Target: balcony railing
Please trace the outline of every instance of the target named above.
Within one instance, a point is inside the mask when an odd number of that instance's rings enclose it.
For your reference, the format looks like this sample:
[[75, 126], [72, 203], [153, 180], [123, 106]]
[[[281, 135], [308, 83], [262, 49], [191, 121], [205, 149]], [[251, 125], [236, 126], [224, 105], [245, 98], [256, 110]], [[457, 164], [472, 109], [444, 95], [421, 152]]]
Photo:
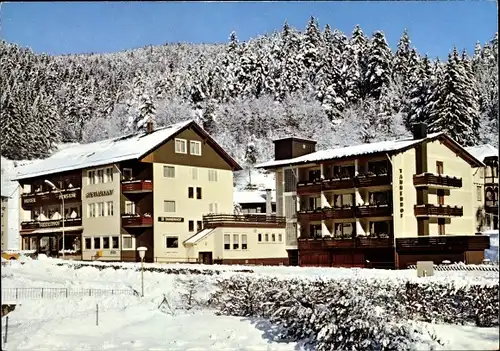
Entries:
[[228, 227], [258, 227], [285, 228], [286, 224], [286, 218], [278, 216], [262, 214], [261, 215], [251, 214], [238, 215], [226, 214], [214, 214], [203, 216], [203, 228]]
[[[62, 219], [57, 220], [35, 221], [26, 221], [21, 223], [21, 227], [23, 230], [26, 229], [52, 228], [57, 228], [62, 227]], [[67, 227], [82, 226], [82, 218], [68, 218], [64, 220], [64, 226]]]
[[81, 188], [73, 188], [69, 189], [64, 189], [61, 193], [57, 191], [42, 192], [34, 193], [23, 193], [21, 196], [21, 204], [23, 208], [30, 208], [34, 206], [38, 206], [46, 204], [52, 204], [61, 202], [61, 197], [64, 197], [64, 202], [74, 202], [81, 201]]
[[396, 238], [396, 247], [398, 251], [406, 251], [429, 250], [437, 251], [458, 250], [483, 250], [489, 248], [489, 237], [480, 235], [445, 235], [441, 236], [422, 236], [410, 238]]
[[121, 217], [122, 227], [151, 227], [153, 224], [153, 218], [150, 216], [141, 215], [137, 214], [123, 214]]
[[382, 204], [378, 205], [356, 206], [351, 207], [335, 208], [328, 207], [315, 209], [316, 210], [303, 210], [298, 212], [299, 221], [316, 221], [332, 219], [346, 219], [358, 217], [360, 218], [371, 217], [382, 217], [391, 216], [393, 210], [391, 204]]
[[424, 186], [448, 188], [462, 188], [462, 179], [457, 177], [453, 177], [445, 175], [437, 175], [430, 173], [423, 173], [425, 174], [413, 175], [413, 182], [415, 187]]
[[299, 195], [316, 194], [322, 191], [335, 190], [358, 188], [388, 185], [391, 185], [391, 177], [388, 173], [380, 174], [368, 173], [346, 178], [329, 178], [321, 180], [318, 179], [310, 181], [299, 181], [297, 184], [297, 194]]
[[122, 193], [135, 193], [152, 192], [153, 190], [153, 185], [151, 180], [126, 180], [122, 181], [121, 186]]
[[414, 212], [415, 216], [420, 217], [446, 217], [463, 216], [463, 207], [453, 206], [455, 207], [440, 205], [427, 204], [425, 205], [414, 205]]
[[313, 238], [298, 238], [298, 250], [309, 250], [331, 248], [342, 248], [346, 249], [365, 248], [392, 248], [394, 241], [392, 237], [384, 238], [365, 236], [359, 236], [355, 238], [348, 238], [342, 239], [333, 237]]
[[380, 217], [391, 216], [393, 211], [392, 206], [389, 204], [380, 204], [378, 205], [357, 206], [356, 209], [356, 217]]

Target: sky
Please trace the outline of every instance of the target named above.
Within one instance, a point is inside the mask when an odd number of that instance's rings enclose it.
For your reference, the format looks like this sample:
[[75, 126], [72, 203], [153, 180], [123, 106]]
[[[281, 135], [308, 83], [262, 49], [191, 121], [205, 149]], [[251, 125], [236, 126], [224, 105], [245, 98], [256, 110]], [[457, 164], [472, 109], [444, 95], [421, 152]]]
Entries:
[[420, 53], [435, 57], [445, 58], [454, 46], [472, 53], [476, 42], [484, 43], [492, 38], [497, 29], [497, 2], [492, 0], [478, 1], [452, 1], [399, 1], [393, 2], [363, 1], [243, 2], [26, 2], [3, 3], [0, 12], [1, 24], [0, 33], [3, 40], [33, 49], [37, 53], [46, 53], [51, 55], [85, 53], [100, 53], [113, 52], [151, 45], [160, 45], [167, 42], [216, 43], [227, 42], [231, 32], [235, 30], [240, 42], [281, 29], [285, 21], [299, 30], [304, 29], [310, 16], [316, 17], [322, 29], [325, 23], [349, 35], [357, 23], [368, 36], [376, 30], [384, 31], [390, 46], [394, 49], [404, 29], [408, 30], [413, 44]]

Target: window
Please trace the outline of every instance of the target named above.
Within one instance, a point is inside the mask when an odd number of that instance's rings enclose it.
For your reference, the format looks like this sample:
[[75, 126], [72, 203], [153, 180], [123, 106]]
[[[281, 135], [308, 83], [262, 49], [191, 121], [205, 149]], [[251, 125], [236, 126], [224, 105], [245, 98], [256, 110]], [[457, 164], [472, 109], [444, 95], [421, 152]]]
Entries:
[[101, 247], [101, 238], [99, 237], [94, 237], [94, 249], [100, 249]]
[[175, 167], [171, 166], [164, 166], [163, 169], [163, 173], [164, 177], [169, 178], [175, 178]]
[[198, 169], [194, 167], [192, 168], [191, 169], [192, 180], [198, 180]]
[[175, 201], [165, 200], [164, 203], [164, 212], [176, 212], [176, 210]]
[[88, 175], [87, 173], [88, 179], [88, 184], [95, 184], [96, 180], [95, 177], [95, 171], [88, 171]]
[[436, 161], [436, 170], [438, 175], [442, 175], [443, 173], [443, 162], [441, 161]]
[[122, 249], [125, 250], [134, 250], [134, 244], [133, 237], [131, 236], [122, 236]]
[[108, 201], [107, 203], [106, 201], [107, 215], [108, 216], [113, 216], [114, 214], [113, 202], [112, 201]]
[[211, 182], [217, 182], [218, 180], [218, 174], [217, 170], [213, 170], [209, 169], [208, 172], [208, 180]]
[[111, 242], [112, 240], [112, 249], [118, 249], [119, 247], [119, 237], [117, 236], [113, 236]]
[[175, 142], [175, 153], [187, 154], [187, 141], [184, 139], [177, 139], [176, 137]]
[[233, 237], [233, 249], [239, 249], [239, 234], [234, 234]]
[[269, 240], [269, 235], [267, 232], [265, 235], [265, 241], [268, 242]]
[[106, 182], [113, 182], [113, 168], [106, 168]]
[[109, 249], [110, 247], [110, 241], [109, 237], [103, 237], [103, 249]]
[[91, 238], [85, 238], [85, 248], [86, 250], [90, 250], [91, 249], [91, 245], [92, 243]]
[[105, 215], [104, 202], [100, 202], [98, 203], [97, 204], [97, 216], [100, 217], [104, 217]]
[[443, 189], [439, 189], [437, 190], [438, 204], [440, 205], [444, 205], [444, 199], [445, 193]]
[[258, 241], [261, 242], [262, 242], [262, 235], [260, 232], [258, 235]]
[[247, 236], [246, 234], [242, 234], [242, 249], [245, 250], [248, 248], [247, 245]]
[[95, 203], [90, 203], [92, 204], [88, 204], [87, 209], [88, 207], [87, 216], [89, 218], [94, 217], [96, 216], [96, 212]]
[[170, 236], [166, 237], [166, 248], [178, 248], [178, 237], [174, 236]]
[[123, 168], [122, 173], [123, 179], [127, 180], [131, 180], [133, 177], [132, 169], [130, 168]]
[[216, 203], [210, 203], [209, 206], [209, 213], [214, 214], [214, 213], [218, 213], [218, 204]]
[[125, 201], [125, 214], [135, 214], [135, 203], [134, 203], [130, 201]]
[[273, 242], [277, 241], [276, 240], [276, 236], [275, 233], [272, 233], [271, 236]]
[[283, 242], [283, 237], [281, 233], [279, 233], [278, 236], [278, 240], [279, 242]]
[[195, 141], [191, 140], [190, 143], [190, 154], [193, 155], [201, 156], [201, 142], [199, 141]]
[[194, 189], [193, 187], [189, 187], [188, 190], [188, 198], [192, 199], [193, 197], [194, 199]]
[[202, 189], [201, 187], [197, 187], [196, 190], [196, 198], [198, 199], [202, 199]]
[[230, 250], [230, 234], [224, 234], [224, 249], [226, 250]]
[[439, 235], [445, 235], [445, 219], [443, 218], [438, 218], [438, 223]]
[[203, 222], [201, 221], [197, 221], [197, 231], [201, 231], [203, 228]]
[[193, 220], [189, 220], [188, 223], [188, 230], [189, 232], [193, 232], [194, 230], [194, 222]]
[[477, 201], [481, 202], [482, 200], [482, 188], [481, 186], [477, 186], [476, 190], [477, 192]]
[[104, 169], [98, 169], [97, 172], [97, 176], [98, 180], [97, 183], [100, 184], [104, 183]]

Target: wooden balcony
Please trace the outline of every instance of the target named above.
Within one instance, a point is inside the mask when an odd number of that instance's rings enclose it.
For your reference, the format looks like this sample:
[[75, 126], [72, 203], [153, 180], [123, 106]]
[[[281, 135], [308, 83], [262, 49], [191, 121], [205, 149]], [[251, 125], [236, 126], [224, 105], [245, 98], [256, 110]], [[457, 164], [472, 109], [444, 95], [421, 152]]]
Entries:
[[324, 213], [323, 219], [327, 220], [328, 219], [345, 219], [354, 218], [355, 216], [355, 212], [354, 207], [349, 207], [337, 208], [333, 207], [331, 208], [327, 208], [323, 209]]
[[483, 250], [489, 248], [489, 237], [480, 235], [469, 235], [465, 236], [455, 235], [445, 235], [441, 236], [422, 236], [410, 238], [396, 238], [396, 249], [399, 251], [404, 251], [408, 252], [415, 251], [423, 251], [427, 250], [432, 251], [442, 251], [455, 250], [459, 251], [468, 250]]
[[280, 228], [286, 228], [286, 218], [274, 215], [269, 215], [263, 214], [259, 215], [253, 214], [236, 215], [230, 214], [215, 214], [211, 215], [207, 215], [203, 216], [203, 228], [230, 227], [243, 227]]
[[392, 206], [389, 204], [380, 204], [382, 205], [378, 205], [360, 206], [356, 207], [356, 217], [362, 218], [369, 217], [384, 217], [391, 216], [393, 211]]
[[301, 250], [336, 249], [345, 249], [368, 248], [393, 248], [393, 238], [385, 238], [369, 237], [359, 236], [355, 238], [334, 238], [330, 237], [309, 239], [311, 238], [298, 238], [298, 249]]
[[151, 180], [126, 180], [121, 182], [121, 189], [122, 193], [141, 193], [152, 192], [153, 190], [153, 184]]
[[123, 214], [121, 217], [122, 227], [127, 228], [136, 228], [151, 227], [153, 224], [153, 219], [151, 216]]
[[413, 176], [413, 182], [415, 187], [422, 187], [445, 188], [462, 188], [462, 179], [457, 177], [453, 177], [445, 175], [437, 175], [429, 173], [422, 174]]
[[23, 209], [29, 209], [35, 206], [40, 206], [52, 204], [61, 204], [61, 197], [64, 197], [64, 201], [68, 203], [73, 202], [81, 202], [81, 188], [72, 188], [70, 189], [66, 189], [61, 192], [55, 191], [46, 192], [30, 193], [25, 193], [21, 195], [21, 205]]
[[323, 191], [333, 190], [350, 189], [355, 187], [354, 180], [353, 178], [331, 178], [329, 179], [324, 179], [322, 185]]
[[321, 221], [323, 218], [324, 214], [323, 209], [319, 209], [315, 210], [309, 210], [299, 211], [298, 214], [298, 220], [301, 221]]
[[[57, 228], [62, 227], [62, 220], [48, 220], [46, 221], [26, 221], [21, 223], [21, 229], [26, 230], [24, 229], [29, 229], [52, 228]], [[69, 218], [64, 220], [64, 226], [67, 227], [82, 226], [82, 218]]]
[[499, 205], [498, 201], [492, 200], [488, 200], [486, 201], [485, 202], [485, 212], [487, 213], [498, 214], [499, 209]]
[[456, 207], [440, 205], [427, 204], [425, 205], [414, 205], [414, 213], [416, 217], [450, 217], [463, 216], [463, 207], [454, 206]]
[[354, 183], [355, 187], [360, 188], [379, 186], [382, 186], [391, 185], [391, 178], [389, 174], [360, 174], [354, 178]]
[[311, 181], [301, 181], [297, 183], [297, 194], [300, 195], [307, 195], [320, 193], [322, 190], [322, 185], [320, 181], [313, 182]]

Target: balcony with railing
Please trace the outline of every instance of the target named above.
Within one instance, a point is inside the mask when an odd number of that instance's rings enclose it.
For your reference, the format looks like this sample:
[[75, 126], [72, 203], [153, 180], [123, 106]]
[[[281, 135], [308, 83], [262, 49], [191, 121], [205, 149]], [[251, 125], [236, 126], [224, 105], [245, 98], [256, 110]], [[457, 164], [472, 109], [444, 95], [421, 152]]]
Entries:
[[392, 215], [393, 211], [392, 204], [390, 203], [380, 203], [380, 204], [357, 206], [355, 210], [356, 217], [362, 218], [371, 217], [387, 217]]
[[138, 214], [134, 213], [136, 214], [122, 214], [121, 217], [122, 227], [127, 228], [139, 228], [152, 227], [153, 223], [153, 218], [151, 215], [147, 214]]
[[[61, 228], [63, 222], [61, 218], [56, 220], [43, 220], [39, 221], [37, 220], [27, 221], [21, 222], [21, 229], [25, 230], [28, 229], [52, 228]], [[80, 216], [76, 218], [66, 218], [64, 221], [64, 227], [74, 227], [82, 225], [82, 220]]]
[[422, 187], [445, 188], [462, 188], [462, 179], [458, 177], [453, 177], [445, 175], [438, 175], [430, 173], [422, 173], [424, 174], [414, 175], [413, 178], [413, 182], [415, 187]]
[[368, 248], [389, 248], [393, 247], [393, 243], [394, 241], [392, 237], [382, 237], [375, 235], [370, 236], [362, 236], [342, 238], [338, 237], [303, 238], [302, 236], [298, 238], [298, 250], [335, 249], [345, 249]]
[[57, 191], [44, 191], [40, 190], [35, 192], [25, 193], [21, 194], [21, 205], [24, 209], [28, 209], [36, 206], [38, 207], [40, 206], [61, 203], [61, 198], [64, 198], [65, 203], [76, 202], [81, 202], [81, 188], [73, 188], [61, 189], [61, 192]]
[[274, 228], [286, 228], [286, 218], [281, 216], [261, 214], [245, 214], [241, 215], [227, 214], [210, 214], [203, 216], [203, 228], [230, 227], [251, 227]]
[[414, 205], [414, 213], [416, 217], [450, 217], [463, 216], [463, 207], [455, 206], [451, 206], [428, 204], [423, 205]]
[[483, 250], [489, 248], [489, 237], [481, 235], [444, 235], [442, 236], [423, 236], [408, 238], [396, 238], [396, 249], [399, 251], [405, 251], [409, 252], [414, 251], [425, 250], [442, 251], [444, 252], [452, 250]]
[[145, 193], [152, 192], [153, 190], [153, 184], [151, 180], [122, 180], [121, 185], [121, 189], [123, 194]]
[[303, 181], [299, 181], [297, 184], [297, 195], [307, 195], [320, 193], [322, 191], [343, 190], [357, 188], [366, 188], [378, 186], [391, 185], [391, 176], [386, 173], [375, 173], [369, 172], [364, 174], [359, 174], [355, 176], [347, 175], [343, 177], [335, 177], [322, 179], [318, 179]]

